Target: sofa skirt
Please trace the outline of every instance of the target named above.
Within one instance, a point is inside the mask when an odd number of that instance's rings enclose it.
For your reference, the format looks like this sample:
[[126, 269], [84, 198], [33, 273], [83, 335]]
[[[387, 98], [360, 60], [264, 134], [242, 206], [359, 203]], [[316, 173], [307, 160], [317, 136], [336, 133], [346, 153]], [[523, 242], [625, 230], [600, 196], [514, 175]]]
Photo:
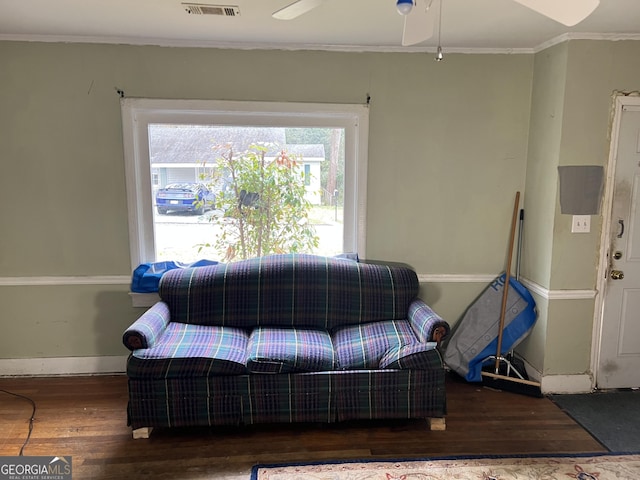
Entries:
[[128, 420], [131, 428], [236, 425], [267, 423], [319, 422], [327, 423], [357, 419], [417, 418], [442, 417], [446, 414], [445, 373], [443, 369], [427, 370], [368, 370], [281, 374], [259, 374], [224, 376], [172, 378], [129, 378]]

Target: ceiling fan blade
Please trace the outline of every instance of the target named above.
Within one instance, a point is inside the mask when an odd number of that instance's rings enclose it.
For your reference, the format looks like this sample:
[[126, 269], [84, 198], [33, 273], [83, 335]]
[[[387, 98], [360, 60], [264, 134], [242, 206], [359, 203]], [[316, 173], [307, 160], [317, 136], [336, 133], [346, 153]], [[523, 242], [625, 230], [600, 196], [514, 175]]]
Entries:
[[600, 0], [514, 0], [518, 3], [554, 20], [567, 26], [574, 26], [583, 20], [591, 14], [599, 4]]
[[403, 35], [402, 42], [402, 46], [411, 46], [422, 42], [432, 37], [434, 32], [434, 27], [438, 12], [438, 8], [440, 8], [440, 3], [433, 0], [415, 0], [415, 5], [409, 14], [405, 16]]
[[317, 7], [325, 1], [323, 0], [298, 0], [278, 10], [272, 14], [272, 17], [281, 20], [290, 20], [302, 15]]

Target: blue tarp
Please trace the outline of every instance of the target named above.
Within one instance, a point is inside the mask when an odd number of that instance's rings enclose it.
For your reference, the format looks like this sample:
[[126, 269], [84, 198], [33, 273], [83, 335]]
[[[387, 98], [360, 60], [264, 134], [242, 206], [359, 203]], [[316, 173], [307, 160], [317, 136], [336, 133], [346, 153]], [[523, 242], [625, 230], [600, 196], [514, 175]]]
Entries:
[[[454, 327], [444, 355], [444, 361], [450, 368], [470, 382], [480, 382], [483, 364], [489, 356], [496, 356], [502, 299], [506, 276], [504, 273], [488, 286], [467, 310], [460, 321]], [[514, 348], [529, 334], [537, 319], [536, 305], [534, 299], [525, 287], [514, 278], [510, 276], [501, 349], [502, 356]]]
[[173, 261], [150, 262], [139, 265], [133, 272], [132, 276], [131, 291], [137, 293], [150, 293], [157, 292], [160, 280], [163, 274], [170, 270], [180, 268], [186, 268], [218, 264], [220, 262], [203, 259], [190, 264], [185, 264]]

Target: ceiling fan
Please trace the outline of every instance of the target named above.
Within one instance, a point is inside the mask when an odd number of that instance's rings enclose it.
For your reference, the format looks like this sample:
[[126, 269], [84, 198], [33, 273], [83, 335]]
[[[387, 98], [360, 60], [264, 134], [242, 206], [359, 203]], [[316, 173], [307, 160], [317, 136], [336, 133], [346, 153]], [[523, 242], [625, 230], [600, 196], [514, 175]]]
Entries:
[[[431, 8], [435, 0], [396, 0], [396, 6], [399, 13], [405, 16], [402, 46], [408, 46], [418, 44], [432, 37], [437, 13], [435, 8]], [[567, 26], [574, 26], [592, 13], [599, 4], [601, 0], [513, 0], [532, 10]], [[312, 10], [327, 0], [298, 0], [272, 13], [273, 18], [284, 20], [291, 20]]]

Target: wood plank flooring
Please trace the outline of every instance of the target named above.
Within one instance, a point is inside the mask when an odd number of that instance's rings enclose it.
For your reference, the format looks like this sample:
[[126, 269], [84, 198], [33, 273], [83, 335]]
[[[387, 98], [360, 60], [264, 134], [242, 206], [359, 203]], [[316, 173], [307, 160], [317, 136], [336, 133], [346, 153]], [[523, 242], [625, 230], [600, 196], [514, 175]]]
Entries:
[[[480, 454], [578, 453], [607, 451], [600, 444], [548, 399], [495, 391], [452, 379], [448, 379], [446, 431], [428, 431], [426, 421], [378, 421], [335, 424], [265, 425], [234, 428], [205, 428], [155, 429], [149, 440], [133, 440], [130, 428], [126, 424], [127, 383], [125, 376], [94, 376], [90, 377], [0, 378], [0, 388], [32, 398], [37, 406], [33, 431], [24, 455], [73, 456], [74, 480], [95, 479], [173, 479], [196, 480], [206, 479], [247, 480], [252, 465], [259, 463], [299, 462], [332, 459], [396, 458]], [[17, 455], [27, 436], [32, 407], [27, 401], [0, 392], [0, 456]]]

